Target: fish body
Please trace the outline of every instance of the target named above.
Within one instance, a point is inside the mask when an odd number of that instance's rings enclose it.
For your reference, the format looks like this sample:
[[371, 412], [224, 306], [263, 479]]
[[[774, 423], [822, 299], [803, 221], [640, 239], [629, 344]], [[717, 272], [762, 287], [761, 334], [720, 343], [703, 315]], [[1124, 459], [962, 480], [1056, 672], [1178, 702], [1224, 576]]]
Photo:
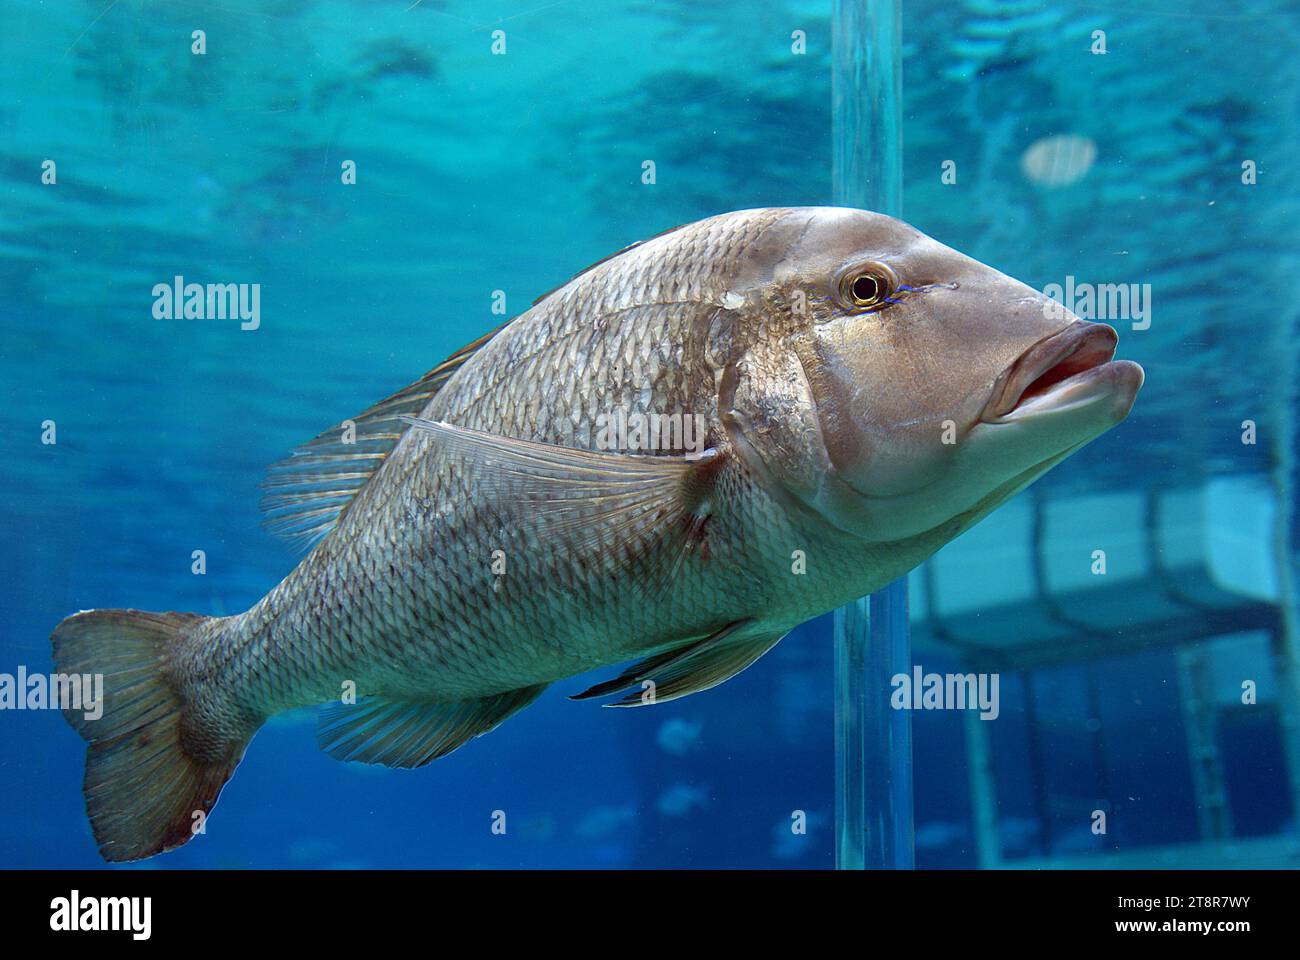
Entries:
[[[1127, 415], [1143, 375], [1136, 365], [1110, 361], [1115, 332], [1066, 315], [1040, 294], [886, 216], [841, 208], [765, 208], [721, 215], [662, 234], [600, 262], [402, 391], [324, 433], [272, 468], [267, 505], [274, 530], [315, 544], [299, 566], [250, 611], [231, 617], [93, 610], [64, 620], [52, 638], [61, 669], [106, 674], [105, 721], [68, 717], [89, 742], [85, 796], [92, 825], [107, 859], [136, 859], [188, 841], [195, 817], [205, 817], [255, 731], [271, 714], [325, 703], [318, 733], [322, 747], [338, 758], [416, 767], [495, 727], [555, 682], [598, 666], [641, 661], [581, 696], [628, 692], [619, 706], [660, 702], [708, 688], [744, 669], [796, 625], [897, 578], [1064, 457]], [[661, 442], [611, 450], [612, 423], [662, 421]]]

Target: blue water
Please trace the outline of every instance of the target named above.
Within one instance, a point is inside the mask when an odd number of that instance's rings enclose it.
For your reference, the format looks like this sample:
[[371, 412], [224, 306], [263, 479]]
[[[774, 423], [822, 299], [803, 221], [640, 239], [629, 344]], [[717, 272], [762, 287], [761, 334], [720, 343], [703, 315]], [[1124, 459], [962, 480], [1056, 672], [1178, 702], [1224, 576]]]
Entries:
[[[232, 613], [248, 608], [294, 566], [295, 556], [260, 528], [257, 504], [264, 467], [321, 429], [387, 395], [501, 321], [491, 310], [498, 289], [512, 315], [589, 263], [638, 238], [727, 209], [830, 201], [831, 4], [824, 2], [649, 3], [296, 0], [221, 3], [4, 0], [0, 15], [0, 435], [8, 496], [0, 513], [0, 672], [50, 670], [48, 632], [66, 614], [91, 606]], [[916, 655], [927, 671], [986, 670], [1001, 674], [1001, 716], [988, 724], [988, 776], [975, 778], [965, 713], [919, 711], [914, 719], [917, 866], [1133, 862], [1182, 865], [1296, 862], [1296, 677], [1285, 672], [1292, 604], [1300, 192], [1290, 171], [1300, 146], [1300, 6], [1275, 0], [1087, 4], [925, 0], [904, 7], [904, 214], [923, 231], [1038, 287], [1067, 281], [1151, 284], [1150, 327], [1118, 319], [1122, 354], [1143, 363], [1149, 377], [1133, 415], [913, 577]], [[647, 710], [611, 711], [565, 700], [596, 677], [562, 683], [492, 734], [417, 772], [339, 764], [317, 751], [309, 712], [278, 717], [258, 734], [200, 839], [144, 867], [830, 867], [833, 863], [832, 655], [829, 617], [799, 629], [745, 674], [709, 693]], [[56, 712], [0, 712], [0, 866], [98, 866], [80, 795], [82, 743]], [[196, 281], [260, 283], [262, 324], [153, 318], [151, 288], [180, 274]], [[1093, 158], [1071, 183], [1033, 163], [1033, 144], [1061, 135]], [[1108, 550], [1107, 588], [1075, 575], [1098, 545]], [[997, 855], [980, 832], [976, 780], [988, 789]], [[1179, 680], [1190, 656], [1210, 663], [1196, 697]], [[192, 550], [206, 551], [206, 575], [191, 574]], [[1241, 681], [1257, 683], [1258, 702], [1240, 703]], [[42, 161], [56, 162], [57, 183], [42, 185]], [[1109, 817], [1104, 836], [1089, 829], [1096, 809]], [[490, 832], [495, 810], [508, 816], [505, 836]], [[493, 30], [505, 30], [506, 54], [492, 54]], [[1257, 424], [1257, 443], [1241, 443], [1244, 420]], [[789, 829], [795, 811], [807, 813], [806, 835]], [[1207, 797], [1228, 814], [1207, 825]], [[655, 161], [656, 183], [642, 184], [643, 161]], [[1035, 509], [1047, 529], [1031, 549]], [[1196, 781], [1208, 763], [1217, 791]]]

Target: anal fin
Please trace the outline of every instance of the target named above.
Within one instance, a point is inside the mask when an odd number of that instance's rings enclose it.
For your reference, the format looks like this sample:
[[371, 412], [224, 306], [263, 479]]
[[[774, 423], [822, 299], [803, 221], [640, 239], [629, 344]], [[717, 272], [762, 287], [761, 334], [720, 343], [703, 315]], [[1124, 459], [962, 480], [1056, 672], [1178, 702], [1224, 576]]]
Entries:
[[510, 716], [532, 703], [545, 689], [548, 684], [539, 684], [478, 699], [448, 702], [420, 702], [398, 701], [380, 697], [366, 697], [354, 704], [332, 704], [322, 708], [317, 725], [317, 739], [319, 747], [333, 758], [404, 768], [418, 767], [453, 751], [472, 738], [489, 732]]

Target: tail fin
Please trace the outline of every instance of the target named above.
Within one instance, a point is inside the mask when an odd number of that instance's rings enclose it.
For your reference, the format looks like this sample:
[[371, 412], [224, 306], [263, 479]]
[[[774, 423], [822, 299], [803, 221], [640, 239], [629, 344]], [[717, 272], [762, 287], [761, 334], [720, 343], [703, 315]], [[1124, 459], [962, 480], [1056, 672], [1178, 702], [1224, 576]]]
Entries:
[[60, 673], [103, 675], [102, 710], [98, 719], [89, 719], [83, 710], [64, 710], [69, 723], [89, 742], [83, 785], [88, 817], [102, 856], [111, 862], [141, 859], [179, 846], [193, 837], [242, 757], [247, 741], [203, 743], [203, 760], [188, 753], [185, 743], [195, 741], [194, 718], [186, 717], [186, 706], [165, 672], [177, 643], [209, 618], [187, 613], [154, 613], [132, 610], [93, 610], [62, 620], [52, 635], [55, 662]]

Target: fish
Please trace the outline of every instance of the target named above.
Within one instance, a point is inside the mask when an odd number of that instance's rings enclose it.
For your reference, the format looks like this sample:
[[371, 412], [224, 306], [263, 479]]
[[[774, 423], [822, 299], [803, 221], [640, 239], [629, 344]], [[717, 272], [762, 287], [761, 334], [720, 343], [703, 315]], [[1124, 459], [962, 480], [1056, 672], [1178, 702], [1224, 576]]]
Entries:
[[700, 745], [702, 724], [675, 717], [662, 724], [656, 733], [656, 742], [663, 751], [675, 756], [684, 756]]
[[317, 744], [333, 758], [403, 768], [420, 767], [502, 724], [559, 681], [599, 668], [631, 664], [572, 699], [610, 698], [608, 706], [641, 707], [704, 691], [742, 672], [797, 625], [899, 578], [1056, 464], [1128, 416], [1144, 377], [1140, 365], [1113, 358], [1118, 338], [1112, 327], [1080, 320], [1049, 297], [889, 216], [847, 207], [782, 207], [727, 212], [642, 240], [593, 265], [396, 393], [324, 431], [269, 469], [263, 505], [269, 529], [308, 550], [298, 565], [256, 605], [234, 616], [99, 608], [69, 616], [51, 634], [59, 671], [104, 675], [103, 716], [64, 712], [87, 743], [84, 790], [89, 825], [105, 860], [132, 861], [175, 848], [198, 834], [260, 725], [282, 711], [318, 704]]
[[709, 805], [710, 797], [708, 788], [699, 787], [685, 783], [678, 783], [664, 790], [657, 799], [655, 808], [662, 817], [687, 817], [697, 808], [704, 808]]

